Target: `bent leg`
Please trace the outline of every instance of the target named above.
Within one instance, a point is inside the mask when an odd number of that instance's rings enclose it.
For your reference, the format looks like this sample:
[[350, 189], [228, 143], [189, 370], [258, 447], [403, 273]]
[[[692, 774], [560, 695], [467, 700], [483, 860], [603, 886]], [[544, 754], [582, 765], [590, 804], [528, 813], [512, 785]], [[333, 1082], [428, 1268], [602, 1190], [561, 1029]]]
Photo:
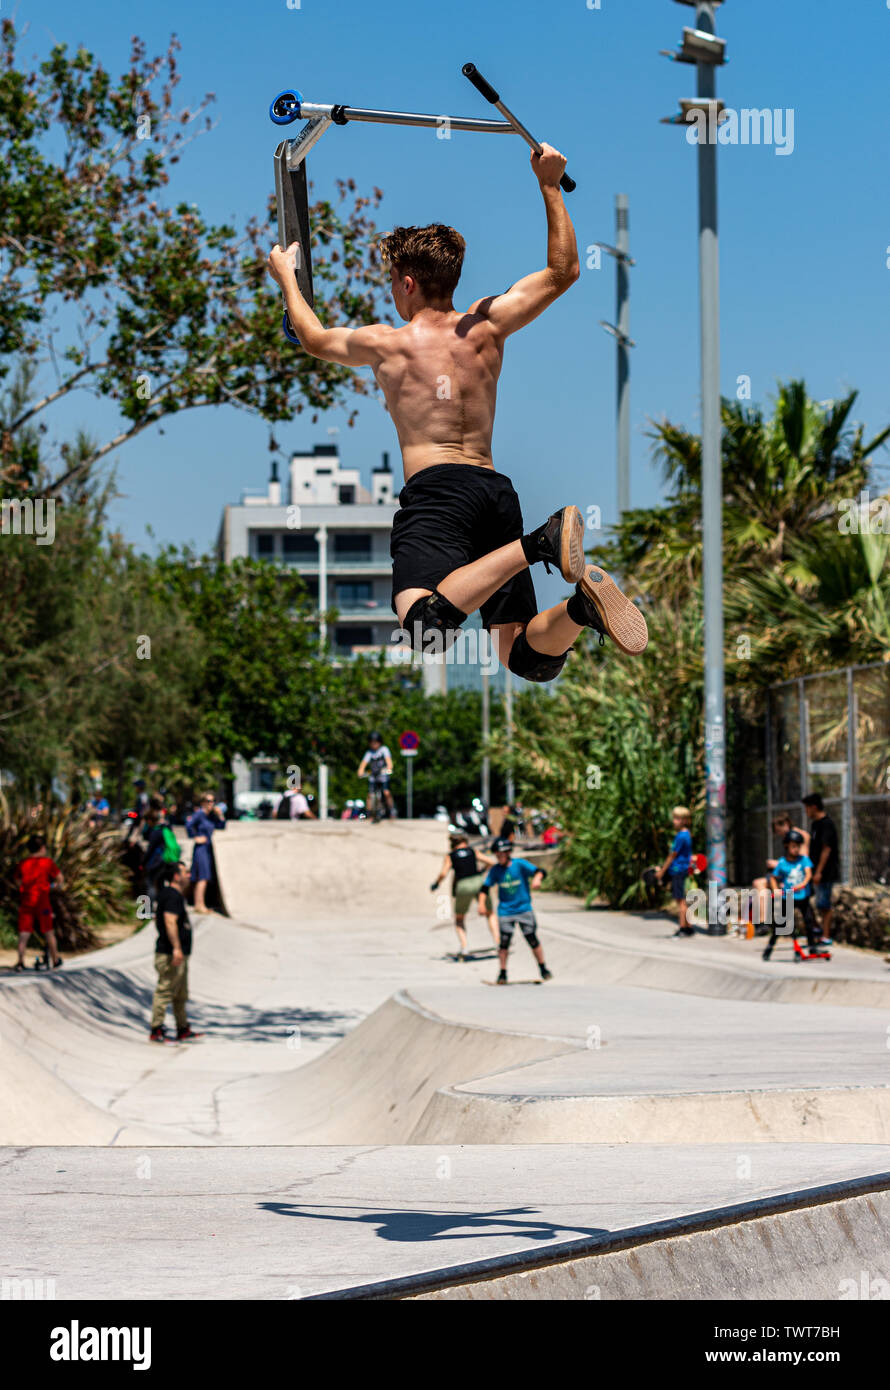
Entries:
[[567, 601], [532, 617], [527, 624], [513, 623], [493, 625], [491, 631], [499, 661], [513, 673], [536, 684], [553, 680], [561, 671], [571, 647], [583, 629], [567, 616]]
[[582, 626], [572, 621], [567, 612], [568, 602], [567, 600], [533, 617], [526, 628], [526, 639], [535, 651], [545, 655], [560, 656], [569, 650], [583, 630]]
[[[520, 541], [515, 541], [453, 571], [438, 583], [436, 591], [465, 614], [473, 612], [496, 593], [506, 582], [528, 566]], [[396, 609], [400, 622], [404, 625], [409, 609], [418, 599], [432, 594], [430, 589], [412, 588], [401, 590], [395, 597]]]

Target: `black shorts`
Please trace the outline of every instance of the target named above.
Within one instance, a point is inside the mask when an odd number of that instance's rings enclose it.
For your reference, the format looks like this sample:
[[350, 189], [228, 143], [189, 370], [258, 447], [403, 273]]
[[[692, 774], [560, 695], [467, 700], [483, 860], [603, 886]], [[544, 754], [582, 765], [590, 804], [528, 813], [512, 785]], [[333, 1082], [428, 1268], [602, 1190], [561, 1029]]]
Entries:
[[[397, 611], [394, 597], [403, 590], [413, 588], [434, 589], [449, 573], [523, 536], [524, 530], [519, 500], [511, 481], [503, 474], [482, 466], [466, 464], [437, 464], [420, 470], [405, 485], [399, 495], [400, 509], [394, 517], [390, 546], [393, 563], [393, 612]], [[504, 623], [527, 623], [538, 611], [530, 570], [524, 569], [498, 589], [479, 609], [485, 628]]]

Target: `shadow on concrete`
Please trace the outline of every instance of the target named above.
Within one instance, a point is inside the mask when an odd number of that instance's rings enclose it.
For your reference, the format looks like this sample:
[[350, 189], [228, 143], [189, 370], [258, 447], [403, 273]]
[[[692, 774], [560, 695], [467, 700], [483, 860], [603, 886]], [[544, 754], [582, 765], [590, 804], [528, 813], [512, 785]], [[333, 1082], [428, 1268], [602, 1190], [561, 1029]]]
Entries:
[[[66, 1015], [75, 1026], [90, 1030], [118, 1032], [122, 1027], [135, 1030], [141, 1038], [149, 1024], [154, 984], [137, 980], [127, 971], [106, 969], [38, 976], [32, 987], [39, 990], [44, 1001], [57, 1015]], [[193, 997], [189, 1004], [189, 1016], [209, 1037], [244, 1042], [266, 1042], [280, 1045], [298, 1033], [306, 1041], [339, 1038], [362, 1016], [351, 1010], [345, 1011], [302, 1008], [298, 1006], [256, 1007], [247, 1004], [211, 1003]]]
[[262, 1202], [257, 1204], [259, 1209], [282, 1216], [377, 1226], [377, 1235], [385, 1241], [410, 1243], [488, 1237], [502, 1237], [506, 1234], [518, 1235], [524, 1239], [540, 1241], [555, 1241], [565, 1232], [585, 1236], [601, 1236], [607, 1233], [607, 1229], [555, 1224], [534, 1216], [535, 1209], [530, 1207], [507, 1208], [486, 1212], [466, 1212], [400, 1211], [351, 1213], [354, 1209], [341, 1207], [333, 1208], [277, 1202]]

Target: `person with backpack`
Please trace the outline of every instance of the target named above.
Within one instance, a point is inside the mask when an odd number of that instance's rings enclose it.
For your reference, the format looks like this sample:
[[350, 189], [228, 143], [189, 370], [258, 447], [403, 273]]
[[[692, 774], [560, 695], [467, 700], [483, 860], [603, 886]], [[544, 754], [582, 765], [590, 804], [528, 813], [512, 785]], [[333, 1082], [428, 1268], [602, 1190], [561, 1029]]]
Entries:
[[174, 833], [168, 821], [164, 808], [149, 811], [147, 818], [151, 827], [146, 849], [145, 864], [145, 884], [152, 911], [154, 912], [159, 894], [161, 877], [165, 866], [178, 863], [180, 858], [180, 849]]

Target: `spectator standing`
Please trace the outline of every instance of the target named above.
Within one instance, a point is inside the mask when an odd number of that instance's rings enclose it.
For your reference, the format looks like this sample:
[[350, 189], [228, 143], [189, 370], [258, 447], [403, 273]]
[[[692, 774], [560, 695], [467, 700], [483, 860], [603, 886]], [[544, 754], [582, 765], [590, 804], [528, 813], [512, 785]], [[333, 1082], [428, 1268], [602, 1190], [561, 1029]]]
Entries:
[[150, 901], [152, 912], [155, 911], [160, 889], [163, 870], [166, 865], [178, 863], [180, 856], [179, 846], [174, 833], [168, 821], [164, 808], [151, 808], [148, 813], [147, 820], [149, 831], [145, 854], [144, 870], [145, 874], [145, 887]]
[[192, 949], [192, 933], [184, 896], [188, 878], [184, 863], [164, 865], [156, 914], [157, 938], [155, 966], [158, 977], [152, 1004], [150, 1041], [163, 1043], [169, 1040], [165, 1027], [166, 1010], [172, 1005], [177, 1031], [176, 1041], [187, 1041], [203, 1035], [190, 1028], [187, 1014], [188, 988], [188, 962]]
[[822, 796], [816, 792], [802, 798], [806, 814], [811, 824], [809, 857], [813, 864], [813, 882], [815, 893], [815, 906], [821, 917], [822, 945], [832, 945], [831, 928], [833, 914], [832, 897], [834, 885], [840, 881], [839, 839], [835, 822], [825, 810]]
[[661, 883], [669, 874], [671, 894], [679, 907], [679, 926], [674, 936], [695, 936], [695, 929], [689, 926], [687, 912], [686, 880], [690, 869], [692, 856], [691, 813], [686, 806], [675, 806], [672, 812], [672, 822], [675, 834], [671, 850], [656, 876]]
[[219, 813], [212, 793], [207, 793], [202, 796], [199, 806], [186, 821], [186, 833], [195, 843], [190, 874], [195, 893], [194, 905], [196, 913], [205, 914], [211, 910], [206, 908], [206, 894], [207, 886], [214, 876], [214, 866], [212, 846], [213, 831], [225, 828], [225, 820]]
[[16, 867], [14, 875], [20, 894], [18, 922], [18, 960], [14, 968], [16, 972], [25, 970], [25, 952], [31, 932], [37, 932], [46, 942], [51, 968], [58, 968], [63, 964], [57, 948], [50, 894], [50, 885], [64, 886], [60, 869], [47, 854], [43, 836], [32, 834], [27, 843], [28, 854]]

